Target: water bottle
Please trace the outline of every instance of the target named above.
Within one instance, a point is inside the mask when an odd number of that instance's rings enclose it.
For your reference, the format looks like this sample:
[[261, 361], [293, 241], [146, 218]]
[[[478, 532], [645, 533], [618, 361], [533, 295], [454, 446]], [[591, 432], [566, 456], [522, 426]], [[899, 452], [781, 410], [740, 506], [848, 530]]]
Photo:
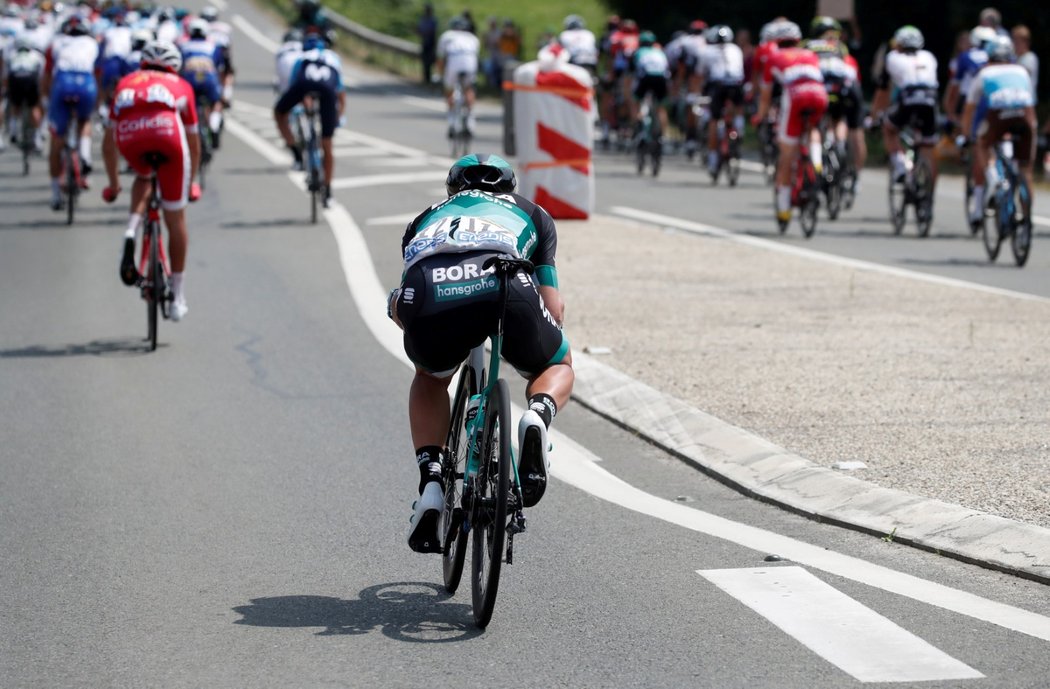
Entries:
[[478, 457], [480, 450], [476, 436], [478, 417], [481, 399], [481, 394], [470, 396], [465, 414], [465, 428], [467, 437], [468, 447], [467, 476], [470, 477], [476, 475], [478, 467]]

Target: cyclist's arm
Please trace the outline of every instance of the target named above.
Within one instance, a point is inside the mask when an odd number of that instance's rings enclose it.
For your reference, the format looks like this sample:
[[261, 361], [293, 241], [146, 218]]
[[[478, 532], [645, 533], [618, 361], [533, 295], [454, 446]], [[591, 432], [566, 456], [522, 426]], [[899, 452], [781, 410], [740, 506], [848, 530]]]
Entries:
[[970, 137], [976, 112], [977, 105], [983, 97], [983, 79], [978, 75], [971, 86], [962, 114], [961, 134], [966, 137]]
[[875, 92], [872, 103], [871, 110], [873, 119], [877, 119], [882, 116], [889, 105], [890, 101], [890, 92], [888, 88], [880, 88]]

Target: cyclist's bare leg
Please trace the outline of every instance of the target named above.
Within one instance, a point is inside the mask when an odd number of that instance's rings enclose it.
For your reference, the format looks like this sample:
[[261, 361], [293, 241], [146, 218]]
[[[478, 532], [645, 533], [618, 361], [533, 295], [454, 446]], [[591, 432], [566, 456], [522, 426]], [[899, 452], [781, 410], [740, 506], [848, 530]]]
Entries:
[[274, 115], [277, 128], [288, 148], [293, 149], [297, 145], [289, 122], [289, 113], [279, 113], [275, 111]]
[[450, 410], [448, 387], [452, 377], [438, 378], [427, 372], [417, 368], [409, 393], [409, 418], [412, 441], [415, 448], [444, 445], [449, 424]]
[[787, 142], [780, 138], [778, 144], [780, 153], [777, 162], [777, 168], [775, 178], [775, 183], [777, 191], [775, 210], [779, 216], [786, 214], [790, 218], [792, 176], [792, 166], [795, 159], [798, 154], [799, 146], [798, 142]]
[[934, 146], [930, 144], [924, 144], [920, 146], [919, 155], [926, 160], [931, 171], [931, 188], [935, 189], [938, 176], [938, 158], [935, 153]]
[[568, 402], [573, 388], [575, 378], [570, 351], [561, 362], [550, 366], [529, 381], [526, 390], [527, 397], [531, 399], [535, 394], [545, 394], [551, 397], [554, 401], [558, 410], [562, 410]]
[[858, 175], [866, 163], [867, 153], [866, 139], [863, 131], [860, 127], [848, 130], [848, 137], [851, 147], [854, 165]]
[[177, 210], [164, 210], [164, 221], [169, 235], [168, 250], [173, 274], [182, 274], [184, 270], [188, 243], [188, 236], [185, 209]]
[[334, 172], [334, 163], [333, 140], [332, 136], [320, 140], [323, 157], [323, 174], [326, 187], [330, 187]]

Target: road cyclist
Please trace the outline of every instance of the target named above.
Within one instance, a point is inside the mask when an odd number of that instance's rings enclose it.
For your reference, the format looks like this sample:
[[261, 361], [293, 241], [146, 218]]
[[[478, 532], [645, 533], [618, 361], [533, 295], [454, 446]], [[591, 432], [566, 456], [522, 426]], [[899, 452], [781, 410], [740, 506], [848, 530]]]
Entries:
[[[702, 88], [710, 97], [710, 117], [707, 134], [708, 160], [707, 164], [712, 180], [716, 181], [722, 165], [729, 163], [732, 156], [739, 161], [739, 139], [744, 133], [744, 61], [742, 49], [734, 43], [734, 33], [728, 25], [714, 25], [706, 33], [706, 45], [701, 53], [697, 71], [700, 76]], [[730, 167], [729, 176], [730, 184], [736, 184], [735, 174]]]
[[50, 207], [58, 212], [64, 205], [62, 186], [63, 169], [62, 156], [68, 138], [75, 139], [79, 157], [81, 187], [87, 189], [87, 179], [92, 170], [91, 119], [95, 109], [98, 92], [95, 69], [99, 54], [99, 43], [91, 36], [88, 24], [76, 14], [64, 21], [62, 34], [57, 36], [48, 51], [41, 83], [41, 93], [49, 93], [49, 108], [48, 113], [50, 134], [49, 167], [52, 194]]
[[345, 92], [343, 86], [342, 64], [338, 55], [330, 48], [333, 38], [331, 32], [321, 33], [310, 29], [303, 37], [303, 51], [293, 67], [288, 87], [277, 100], [274, 110], [278, 130], [292, 154], [297, 169], [304, 169], [303, 151], [291, 127], [289, 115], [293, 108], [308, 97], [313, 99], [321, 121], [321, 138], [323, 181], [321, 190], [310, 188], [310, 192], [321, 191], [323, 205], [327, 208], [331, 197], [331, 185], [334, 173], [333, 137], [345, 110]]
[[174, 321], [180, 321], [188, 311], [185, 295], [184, 275], [188, 242], [188, 234], [185, 210], [187, 202], [198, 199], [201, 191], [194, 181], [199, 164], [200, 148], [197, 113], [192, 86], [179, 76], [182, 60], [180, 51], [171, 42], [151, 41], [142, 51], [141, 69], [122, 78], [117, 84], [110, 109], [111, 118], [102, 147], [109, 184], [101, 194], [107, 203], [115, 202], [121, 190], [118, 174], [118, 152], [137, 174], [132, 187], [128, 224], [124, 234], [120, 273], [121, 280], [128, 286], [139, 286], [142, 277], [134, 264], [135, 236], [143, 222], [149, 195], [155, 178], [161, 197], [164, 223], [168, 230], [168, 256], [171, 262], [171, 304], [165, 315]]
[[418, 497], [414, 504], [408, 535], [409, 547], [419, 552], [442, 552], [439, 525], [446, 487], [441, 477], [450, 415], [448, 387], [461, 362], [490, 335], [498, 319], [499, 287], [492, 270], [482, 267], [493, 255], [527, 259], [535, 265], [534, 276], [519, 273], [508, 285], [502, 354], [527, 379], [528, 408], [518, 423], [519, 471], [525, 508], [537, 504], [547, 488], [549, 460], [548, 429], [557, 412], [568, 403], [574, 379], [569, 344], [561, 329], [564, 306], [559, 292], [555, 262], [557, 242], [556, 227], [548, 212], [515, 192], [516, 180], [512, 167], [498, 156], [472, 153], [453, 163], [446, 180], [448, 199], [426, 209], [408, 225], [402, 243], [405, 268], [400, 286], [389, 294], [388, 314], [404, 331], [405, 351], [417, 367], [409, 396], [409, 419], [419, 472]]
[[[1035, 144], [1036, 117], [1031, 78], [1023, 66], [1013, 63], [1015, 56], [1012, 42], [1006, 37], [997, 37], [986, 43], [989, 61], [972, 82], [963, 113], [963, 131], [974, 133], [973, 159], [974, 163], [974, 214], [970, 218], [972, 226], [984, 222], [985, 208], [1000, 195], [988, 192], [992, 188], [1002, 186], [1005, 181], [997, 172], [991, 152], [995, 150], [1002, 152], [1001, 144], [1008, 139], [1010, 156], [1019, 167], [1023, 183], [1020, 206], [1017, 210], [1022, 218], [1016, 231], [1027, 232], [1029, 242], [1031, 231], [1032, 175]], [[1022, 238], [1024, 260], [1018, 257], [1018, 265], [1022, 265], [1027, 257], [1027, 242]], [[1004, 230], [1014, 231], [1011, 217]]]
[[668, 61], [653, 32], [646, 30], [638, 34], [638, 48], [630, 57], [630, 72], [632, 80], [632, 118], [635, 130], [635, 145], [639, 163], [639, 173], [643, 170], [645, 157], [650, 156], [654, 176], [658, 174], [662, 157], [663, 135], [667, 130], [668, 122], [666, 103], [669, 94], [670, 74]]
[[223, 108], [222, 73], [225, 69], [224, 61], [225, 53], [221, 46], [210, 38], [210, 29], [207, 21], [199, 17], [190, 21], [186, 39], [178, 45], [182, 55], [181, 75], [193, 88], [199, 117], [203, 125], [200, 132], [202, 143], [202, 164], [207, 165], [214, 150], [220, 147], [220, 137], [223, 127]]
[[[775, 205], [776, 219], [782, 230], [790, 220], [792, 213], [793, 170], [800, 147], [808, 147], [813, 168], [817, 174], [821, 174], [823, 154], [819, 128], [815, 126], [826, 112], [828, 100], [818, 56], [814, 53], [801, 47], [802, 34], [798, 25], [789, 21], [773, 23], [769, 33], [769, 40], [777, 43], [778, 49], [769, 55], [764, 71], [758, 110], [752, 118], [752, 125], [757, 126], [767, 118], [771, 106], [774, 83], [779, 83], [784, 91], [777, 126], [779, 150], [775, 183]], [[799, 141], [805, 129], [809, 132], [809, 140]]]
[[[453, 139], [460, 135], [467, 139], [471, 139], [476, 129], [475, 119], [473, 111], [475, 102], [475, 85], [478, 68], [478, 57], [480, 49], [480, 42], [477, 36], [470, 32], [466, 19], [458, 14], [450, 20], [448, 28], [438, 39], [436, 51], [439, 71], [443, 74], [442, 80], [447, 107], [448, 131], [448, 139]], [[457, 103], [457, 91], [461, 92], [462, 102]]]
[[[19, 35], [3, 59], [3, 83], [2, 92], [6, 95], [9, 106], [9, 131], [11, 143], [19, 143], [25, 157], [31, 152], [40, 153], [43, 149], [42, 113], [39, 81], [43, 71], [45, 60], [43, 54], [34, 47], [29, 37], [23, 35]], [[28, 156], [24, 162], [24, 170], [28, 173]]]

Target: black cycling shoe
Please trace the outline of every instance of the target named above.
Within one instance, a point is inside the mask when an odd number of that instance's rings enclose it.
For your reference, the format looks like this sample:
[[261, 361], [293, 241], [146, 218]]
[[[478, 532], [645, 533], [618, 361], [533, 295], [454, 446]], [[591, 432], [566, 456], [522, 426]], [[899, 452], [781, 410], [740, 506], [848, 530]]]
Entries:
[[120, 278], [124, 285], [133, 286], [139, 281], [139, 274], [135, 265], [134, 258], [135, 240], [129, 237], [125, 237], [123, 252], [120, 267]]
[[330, 186], [326, 185], [322, 187], [322, 204], [325, 209], [330, 208], [331, 198], [331, 190]]

